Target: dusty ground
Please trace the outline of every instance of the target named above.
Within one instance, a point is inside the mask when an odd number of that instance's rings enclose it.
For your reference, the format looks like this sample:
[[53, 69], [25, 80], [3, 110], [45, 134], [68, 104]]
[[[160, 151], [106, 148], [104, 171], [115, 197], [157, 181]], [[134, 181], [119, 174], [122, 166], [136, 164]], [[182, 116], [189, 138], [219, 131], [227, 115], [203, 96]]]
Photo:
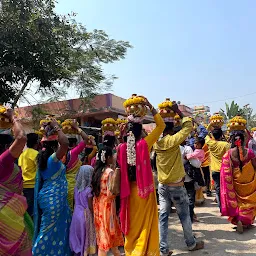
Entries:
[[174, 253], [173, 255], [198, 255], [196, 256], [204, 255], [217, 256], [233, 255], [237, 255], [256, 256], [256, 228], [254, 228], [247, 230], [241, 235], [236, 232], [233, 227], [227, 220], [227, 218], [220, 216], [216, 203], [213, 202], [213, 198], [211, 198], [206, 200], [205, 204], [201, 206], [196, 208], [195, 211], [200, 221], [200, 223], [193, 224], [193, 229], [196, 237], [205, 241], [205, 249], [201, 251], [193, 252], [188, 252], [184, 242], [182, 228], [176, 214], [172, 214], [169, 221], [169, 229], [170, 231], [169, 238], [171, 249], [173, 249]]
[[200, 222], [193, 225], [194, 234], [197, 238], [205, 241], [205, 249], [197, 252], [188, 252], [188, 251], [184, 242], [182, 229], [176, 213], [172, 213], [169, 220], [169, 238], [170, 248], [174, 251], [173, 255], [186, 256], [186, 255], [197, 256], [207, 255], [212, 256], [240, 255], [251, 256], [256, 256], [256, 228], [254, 228], [247, 230], [241, 235], [236, 232], [231, 224], [227, 220], [227, 218], [220, 216], [216, 203], [213, 202], [213, 197], [207, 199], [203, 206], [196, 207], [195, 211], [200, 221]]

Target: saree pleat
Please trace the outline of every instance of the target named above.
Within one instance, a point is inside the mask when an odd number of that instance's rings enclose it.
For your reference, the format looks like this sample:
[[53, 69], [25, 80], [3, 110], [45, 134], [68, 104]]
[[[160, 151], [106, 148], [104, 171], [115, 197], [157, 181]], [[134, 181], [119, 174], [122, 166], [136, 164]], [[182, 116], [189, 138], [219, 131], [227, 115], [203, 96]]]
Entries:
[[147, 199], [144, 199], [138, 196], [138, 191], [136, 182], [131, 182], [130, 207], [130, 226], [135, 228], [130, 229], [129, 233], [125, 237], [125, 250], [126, 256], [156, 256], [160, 255], [159, 250], [159, 243], [158, 220], [158, 213], [156, 201], [156, 197], [155, 193], [151, 193]]
[[26, 198], [21, 195], [22, 191], [22, 181], [21, 174], [19, 169], [16, 165], [13, 171], [9, 178], [4, 182], [0, 184], [0, 255], [11, 256], [17, 255], [28, 256], [32, 255], [31, 246], [32, 248], [32, 240], [30, 239], [28, 231], [32, 231], [34, 225], [30, 226], [31, 230], [28, 230], [25, 224], [24, 217], [26, 213], [27, 205]]
[[222, 209], [222, 214], [225, 216], [229, 216], [229, 220], [236, 225], [238, 221], [241, 221], [243, 225], [250, 225], [254, 223], [256, 212], [256, 173], [252, 164], [250, 161], [245, 164], [242, 169], [233, 166], [230, 157], [230, 153], [228, 153], [224, 156], [223, 160], [221, 172], [221, 199], [223, 204]]
[[68, 200], [69, 206], [72, 211], [74, 210], [74, 191], [76, 183], [76, 175], [80, 168], [82, 164], [82, 162], [78, 159], [71, 168], [67, 169], [66, 174], [66, 176], [68, 184]]
[[[41, 208], [42, 214], [41, 219], [40, 230], [38, 233], [39, 225], [35, 225], [34, 243], [33, 250], [33, 255], [55, 255], [68, 256], [71, 254], [69, 246], [69, 230], [71, 219], [71, 212], [67, 200], [67, 181], [65, 175], [65, 168], [63, 164], [59, 171], [54, 175], [50, 178], [44, 181], [40, 192], [35, 194], [35, 217], [36, 217], [35, 221], [40, 221], [40, 215], [39, 211]], [[39, 189], [40, 188], [40, 184], [37, 184], [36, 188]]]

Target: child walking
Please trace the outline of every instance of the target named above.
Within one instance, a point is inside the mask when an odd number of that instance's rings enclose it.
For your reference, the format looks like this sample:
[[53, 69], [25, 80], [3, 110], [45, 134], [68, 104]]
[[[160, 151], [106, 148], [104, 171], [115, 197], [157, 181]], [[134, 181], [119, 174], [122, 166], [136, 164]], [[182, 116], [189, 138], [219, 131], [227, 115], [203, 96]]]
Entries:
[[94, 169], [90, 165], [85, 165], [80, 167], [80, 169], [76, 177], [76, 185], [74, 193], [75, 205], [73, 216], [70, 229], [70, 247], [73, 252], [75, 256], [84, 256], [96, 253], [96, 236], [93, 219], [93, 204], [91, 182]]
[[117, 215], [116, 214], [116, 207], [115, 200], [116, 196], [112, 194], [109, 188], [113, 178], [114, 170], [110, 168], [113, 163], [113, 152], [112, 148], [104, 146], [104, 148], [99, 151], [96, 164], [95, 169], [92, 180], [92, 184], [94, 195], [93, 205], [94, 209], [94, 220], [95, 224], [96, 234], [98, 249], [98, 256], [106, 256], [108, 251], [111, 249], [114, 256], [120, 256], [120, 251], [118, 250], [118, 246], [123, 246], [124, 243], [122, 234]]

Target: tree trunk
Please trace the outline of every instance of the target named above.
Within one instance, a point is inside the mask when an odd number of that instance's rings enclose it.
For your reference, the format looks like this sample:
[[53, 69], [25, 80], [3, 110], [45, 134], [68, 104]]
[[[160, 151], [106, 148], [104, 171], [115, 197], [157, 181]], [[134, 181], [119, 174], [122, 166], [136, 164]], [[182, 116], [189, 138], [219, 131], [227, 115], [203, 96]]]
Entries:
[[27, 77], [26, 80], [20, 90], [17, 96], [16, 96], [12, 105], [13, 105], [13, 109], [15, 107], [20, 98], [24, 92], [27, 86], [30, 81], [30, 77]]

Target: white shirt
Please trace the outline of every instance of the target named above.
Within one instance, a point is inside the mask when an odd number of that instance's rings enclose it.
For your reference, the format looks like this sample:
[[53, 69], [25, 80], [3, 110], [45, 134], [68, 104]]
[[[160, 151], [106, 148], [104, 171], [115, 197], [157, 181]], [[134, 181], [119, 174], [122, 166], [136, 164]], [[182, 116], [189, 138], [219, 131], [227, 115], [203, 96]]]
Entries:
[[[189, 146], [185, 145], [186, 146], [180, 146], [180, 148], [183, 164], [185, 164], [189, 161], [187, 160], [185, 158], [184, 159], [185, 155], [193, 153], [193, 149]], [[196, 168], [200, 168], [201, 166], [201, 162], [197, 159], [191, 159], [189, 160], [190, 164]], [[186, 174], [185, 179], [184, 183], [185, 182], [189, 182], [193, 180]]]
[[[188, 154], [189, 154], [193, 153], [193, 149], [189, 146], [185, 145], [186, 146], [180, 146], [181, 153], [182, 157], [183, 164], [186, 164], [188, 160], [185, 160], [184, 157]], [[192, 166], [196, 168], [200, 168], [201, 166], [201, 162], [197, 159], [190, 159], [189, 161]]]

